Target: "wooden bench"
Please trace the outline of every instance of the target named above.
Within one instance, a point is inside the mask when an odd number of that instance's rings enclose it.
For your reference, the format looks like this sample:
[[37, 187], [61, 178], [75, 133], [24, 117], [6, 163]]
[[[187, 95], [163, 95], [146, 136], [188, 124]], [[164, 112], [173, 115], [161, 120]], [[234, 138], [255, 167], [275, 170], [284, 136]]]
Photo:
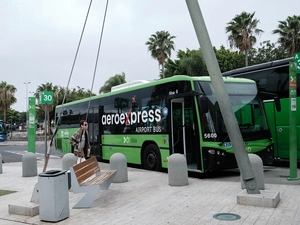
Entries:
[[78, 193], [87, 192], [87, 194], [72, 208], [90, 208], [90, 207], [97, 195], [100, 190], [104, 189], [108, 189], [114, 178], [116, 174], [117, 170], [111, 170], [101, 171], [98, 163], [96, 157], [92, 157], [87, 160], [78, 164], [77, 164], [70, 168], [71, 176], [71, 180], [72, 188], [74, 193]]

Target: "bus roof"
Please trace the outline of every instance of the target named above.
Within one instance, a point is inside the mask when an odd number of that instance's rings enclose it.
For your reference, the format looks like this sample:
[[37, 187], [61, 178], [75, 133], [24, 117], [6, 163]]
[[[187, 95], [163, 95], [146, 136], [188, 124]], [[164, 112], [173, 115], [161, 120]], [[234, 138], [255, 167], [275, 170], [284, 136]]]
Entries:
[[124, 89], [127, 88], [135, 86], [142, 84], [148, 83], [152, 81], [144, 80], [135, 80], [137, 81], [133, 81], [129, 82], [114, 86], [111, 88], [111, 92]]
[[225, 72], [222, 75], [226, 77], [227, 76], [233, 76], [237, 74], [247, 73], [255, 71], [260, 70], [271, 68], [276, 68], [286, 66], [288, 63], [293, 61], [294, 60], [293, 57], [291, 57], [289, 58], [283, 59], [270, 62], [268, 62], [251, 66], [240, 68], [233, 70]]
[[[252, 79], [242, 78], [227, 77], [223, 77], [224, 82], [228, 82], [241, 83], [255, 83], [255, 81], [251, 80]], [[194, 80], [205, 81], [210, 82], [211, 80], [212, 79], [208, 76], [202, 76], [200, 77], [192, 77], [196, 79], [192, 79]]]
[[[153, 86], [170, 82], [177, 81], [201, 81], [210, 82], [211, 80], [209, 76], [201, 76], [193, 77], [185, 75], [176, 75], [171, 77], [163, 79], [150, 81], [146, 82], [145, 81], [139, 82], [134, 82], [134, 85], [127, 85], [126, 87], [126, 83], [119, 88], [115, 88], [113, 91], [106, 93], [94, 96], [91, 97], [91, 100], [122, 93], [125, 92], [135, 90], [146, 87]], [[255, 81], [245, 78], [244, 78], [223, 77], [224, 82], [246, 83], [255, 83]], [[64, 104], [64, 106], [72, 105], [73, 104], [87, 101], [90, 98], [84, 98], [86, 99], [82, 99], [67, 103]], [[57, 105], [58, 108], [62, 106], [63, 105]]]

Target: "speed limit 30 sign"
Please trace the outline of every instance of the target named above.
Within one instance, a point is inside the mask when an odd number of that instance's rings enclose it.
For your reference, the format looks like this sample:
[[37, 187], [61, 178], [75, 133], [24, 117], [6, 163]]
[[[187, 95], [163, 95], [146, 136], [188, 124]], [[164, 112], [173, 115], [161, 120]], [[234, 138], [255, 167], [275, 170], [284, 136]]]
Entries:
[[40, 92], [39, 95], [39, 104], [53, 104], [54, 100], [54, 96], [53, 92], [49, 92], [43, 91], [45, 92]]

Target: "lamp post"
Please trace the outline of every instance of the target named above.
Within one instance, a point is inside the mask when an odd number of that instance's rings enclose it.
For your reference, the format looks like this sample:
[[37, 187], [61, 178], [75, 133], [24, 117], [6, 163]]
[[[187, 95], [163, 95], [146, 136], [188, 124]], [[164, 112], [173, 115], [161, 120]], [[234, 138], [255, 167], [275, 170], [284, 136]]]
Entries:
[[12, 116], [10, 116], [11, 123], [10, 124], [10, 139], [12, 139], [12, 129], [13, 131], [12, 126]]
[[28, 125], [28, 84], [32, 83], [30, 82], [24, 82], [24, 83], [26, 86], [26, 125]]

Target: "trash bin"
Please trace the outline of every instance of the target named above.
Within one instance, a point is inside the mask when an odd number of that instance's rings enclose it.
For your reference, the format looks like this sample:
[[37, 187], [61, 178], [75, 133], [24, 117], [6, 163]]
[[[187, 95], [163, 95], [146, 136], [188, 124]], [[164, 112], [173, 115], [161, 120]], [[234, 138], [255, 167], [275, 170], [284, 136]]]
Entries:
[[56, 222], [64, 219], [69, 217], [69, 204], [68, 181], [67, 170], [50, 170], [43, 173], [40, 173], [38, 177], [39, 201], [39, 214], [40, 220], [47, 221]]

